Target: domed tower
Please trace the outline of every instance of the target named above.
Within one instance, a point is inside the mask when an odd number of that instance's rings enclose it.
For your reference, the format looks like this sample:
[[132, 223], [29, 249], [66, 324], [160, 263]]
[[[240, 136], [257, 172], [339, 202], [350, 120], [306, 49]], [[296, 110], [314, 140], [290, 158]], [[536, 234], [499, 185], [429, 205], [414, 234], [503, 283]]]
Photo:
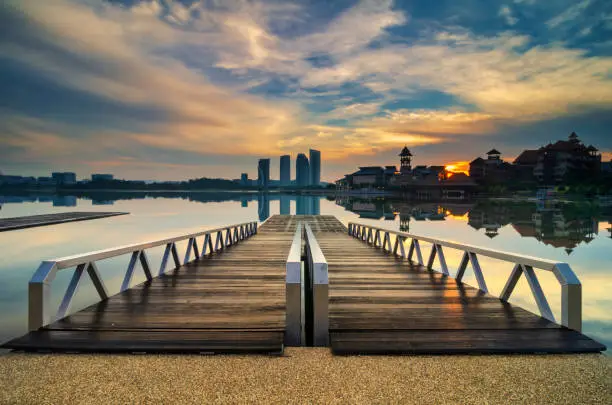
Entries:
[[406, 145], [399, 154], [400, 158], [400, 173], [403, 174], [408, 174], [412, 171], [411, 168], [411, 159], [413, 156], [407, 147]]

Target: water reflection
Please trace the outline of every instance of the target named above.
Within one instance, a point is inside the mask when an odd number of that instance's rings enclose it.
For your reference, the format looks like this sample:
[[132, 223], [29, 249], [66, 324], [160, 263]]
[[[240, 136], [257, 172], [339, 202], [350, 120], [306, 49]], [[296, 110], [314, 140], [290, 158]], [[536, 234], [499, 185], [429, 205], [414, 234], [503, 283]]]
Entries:
[[[595, 204], [548, 203], [503, 201], [484, 201], [460, 203], [414, 203], [383, 198], [365, 198], [343, 197], [335, 200], [337, 204], [365, 219], [393, 221], [399, 216], [400, 230], [409, 233], [411, 221], [445, 221], [448, 217], [467, 220], [468, 225], [492, 239], [499, 235], [500, 229], [508, 227], [524, 238], [532, 238], [545, 245], [564, 249], [569, 256], [580, 244], [588, 244], [596, 238], [599, 232], [599, 222], [606, 222], [612, 224], [612, 207]], [[612, 239], [612, 225], [605, 230], [608, 230]]]
[[144, 199], [148, 198], [172, 198], [204, 203], [231, 201], [240, 201], [241, 207], [248, 208], [249, 202], [256, 201], [259, 221], [264, 221], [271, 215], [270, 208], [270, 201], [279, 201], [279, 215], [291, 215], [291, 201], [295, 202], [295, 215], [320, 215], [320, 200], [324, 196], [302, 195], [297, 194], [293, 195], [273, 193], [246, 193], [224, 192], [156, 192], [152, 193], [144, 192], [119, 192], [95, 191], [93, 192], [84, 192], [77, 195], [38, 195], [34, 194], [18, 195], [0, 195], [0, 209], [2, 204], [21, 203], [52, 203], [52, 207], [76, 207], [78, 199], [85, 201], [90, 200], [93, 207], [103, 205], [107, 206], [114, 205], [115, 201]]
[[[612, 207], [590, 204], [542, 204], [508, 201], [436, 202], [414, 202], [380, 198], [337, 198], [294, 194], [218, 192], [169, 192], [165, 193], [129, 192], [94, 192], [70, 196], [39, 194], [0, 196], [0, 216], [5, 217], [72, 211], [95, 211], [108, 210], [131, 212], [126, 216], [0, 233], [0, 342], [26, 332], [27, 308], [27, 282], [41, 261], [126, 244], [162, 238], [208, 228], [258, 219], [262, 221], [275, 214], [325, 214], [337, 216], [344, 224], [355, 220], [391, 229], [455, 240], [465, 243], [570, 263], [583, 285], [583, 329], [587, 334], [612, 347], [612, 300], [609, 293], [612, 277], [610, 270], [612, 226]], [[511, 270], [506, 264], [483, 259], [481, 263], [490, 290], [495, 294], [501, 291]], [[130, 257], [98, 263], [109, 290], [118, 292]], [[544, 272], [538, 275], [553, 310], [560, 309], [560, 288], [553, 274]], [[511, 302], [537, 312], [528, 284], [521, 280]], [[53, 295], [58, 306], [71, 276], [71, 271], [59, 272], [53, 286]], [[88, 304], [95, 293], [85, 280], [74, 302], [74, 311]], [[445, 252], [449, 268], [456, 269], [461, 258], [460, 254], [450, 250]], [[158, 266], [163, 253], [163, 249], [150, 253], [150, 261]], [[135, 276], [135, 282], [144, 281], [144, 276], [140, 273]], [[476, 285], [469, 272], [465, 282]], [[185, 243], [178, 248], [184, 251]]]

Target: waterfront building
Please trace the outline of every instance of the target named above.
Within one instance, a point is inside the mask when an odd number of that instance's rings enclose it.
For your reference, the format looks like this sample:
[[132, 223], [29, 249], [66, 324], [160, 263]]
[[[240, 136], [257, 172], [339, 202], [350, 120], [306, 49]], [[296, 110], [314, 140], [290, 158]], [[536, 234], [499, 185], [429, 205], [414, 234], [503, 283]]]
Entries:
[[310, 183], [310, 170], [309, 163], [308, 159], [305, 154], [299, 153], [296, 159], [296, 185], [302, 187], [308, 186]]
[[241, 174], [240, 185], [245, 187], [250, 185], [249, 179], [247, 173], [243, 173]]
[[110, 181], [114, 180], [114, 175], [110, 174], [92, 174], [91, 176], [91, 180], [95, 182], [96, 181]]
[[280, 186], [289, 186], [291, 182], [291, 170], [290, 155], [281, 155], [280, 158]]
[[540, 183], [547, 184], [558, 184], [567, 181], [576, 181], [598, 175], [601, 169], [601, 156], [593, 145], [586, 146], [579, 140], [576, 133], [572, 132], [567, 141], [558, 141], [543, 147], [538, 150], [538, 160], [533, 172], [535, 177]]
[[[336, 181], [336, 190], [341, 191], [347, 191], [359, 189], [365, 192], [383, 190], [394, 190], [401, 193], [403, 197], [425, 200], [462, 200], [470, 198], [473, 191], [477, 185], [471, 178], [463, 173], [447, 173], [444, 166], [417, 166], [412, 169], [412, 153], [405, 146], [400, 153], [400, 169], [398, 173], [396, 166], [361, 166], [359, 170]], [[491, 153], [492, 159], [499, 158], [499, 153]], [[387, 218], [395, 218], [394, 214], [388, 213]]]
[[403, 174], [410, 174], [412, 171], [411, 164], [411, 160], [413, 156], [407, 146], [405, 146], [402, 150], [399, 155], [400, 157], [400, 173]]
[[514, 178], [520, 181], [531, 181], [535, 180], [533, 173], [538, 161], [538, 150], [525, 150], [514, 160], [513, 164]]
[[55, 180], [58, 185], [72, 185], [76, 184], [76, 174], [73, 172], [53, 172], [51, 177]]
[[381, 167], [377, 166], [365, 166], [363, 167], [359, 167], [359, 170], [349, 175], [352, 179], [351, 184], [353, 188], [381, 188], [385, 186], [385, 178], [384, 174], [385, 170]]
[[258, 187], [264, 188], [268, 188], [270, 180], [270, 159], [260, 159], [258, 165]]
[[57, 184], [56, 180], [51, 177], [38, 177], [37, 179], [37, 183], [40, 187], [41, 186], [55, 187]]
[[487, 154], [487, 159], [483, 159], [479, 157], [470, 162], [470, 167], [469, 176], [475, 181], [481, 183], [493, 183], [497, 184], [505, 182], [511, 177], [512, 171], [512, 166], [501, 158], [501, 152], [495, 149], [491, 149]]
[[309, 150], [310, 162], [310, 180], [309, 184], [315, 186], [320, 186], [321, 161], [321, 155], [320, 151], [311, 149]]

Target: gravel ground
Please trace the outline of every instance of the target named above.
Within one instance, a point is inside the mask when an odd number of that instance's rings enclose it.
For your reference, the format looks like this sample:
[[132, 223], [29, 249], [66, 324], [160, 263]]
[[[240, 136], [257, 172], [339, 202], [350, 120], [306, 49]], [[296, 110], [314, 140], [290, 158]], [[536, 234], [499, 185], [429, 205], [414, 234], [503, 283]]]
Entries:
[[469, 404], [545, 403], [562, 404], [612, 404], [612, 359], [603, 355], [477, 356], [420, 356], [386, 357], [332, 356], [327, 348], [287, 348], [283, 357], [249, 356], [136, 355], [7, 354], [0, 357], [0, 403], [17, 404], [111, 404], [194, 403], [416, 403], [431, 404], [446, 403]]

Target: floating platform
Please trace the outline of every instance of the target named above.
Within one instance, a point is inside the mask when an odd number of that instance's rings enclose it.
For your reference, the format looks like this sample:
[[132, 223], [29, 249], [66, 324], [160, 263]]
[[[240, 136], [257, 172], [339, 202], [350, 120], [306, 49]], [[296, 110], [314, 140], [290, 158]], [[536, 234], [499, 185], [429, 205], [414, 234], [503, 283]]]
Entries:
[[63, 213], [59, 213], [38, 215], [4, 218], [0, 218], [0, 232], [6, 231], [17, 230], [27, 228], [44, 226], [71, 222], [97, 219], [128, 214], [127, 212], [67, 212]]

